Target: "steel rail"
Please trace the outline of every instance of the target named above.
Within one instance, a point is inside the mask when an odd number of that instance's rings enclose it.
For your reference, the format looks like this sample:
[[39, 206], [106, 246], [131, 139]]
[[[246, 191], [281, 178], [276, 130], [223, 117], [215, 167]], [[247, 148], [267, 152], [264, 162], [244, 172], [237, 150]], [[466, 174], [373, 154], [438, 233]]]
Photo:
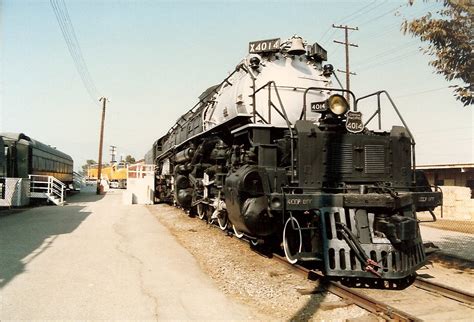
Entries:
[[[422, 319], [416, 317], [406, 312], [400, 310], [389, 305], [379, 301], [351, 288], [342, 285], [336, 282], [328, 280], [325, 286], [328, 291], [378, 316], [388, 321], [422, 321]], [[315, 275], [321, 279], [325, 277], [322, 274], [312, 270], [310, 270], [299, 265], [292, 265], [283, 257], [273, 253], [273, 257], [290, 267], [306, 276]]]
[[[350, 304], [354, 304], [387, 321], [423, 321], [423, 320], [411, 314], [375, 299], [349, 287], [344, 286], [337, 282], [325, 279], [325, 285], [319, 285], [314, 289], [317, 290], [322, 286], [329, 292], [340, 297], [345, 300]], [[426, 280], [418, 276], [414, 281], [413, 286], [472, 306], [474, 295], [470, 293], [454, 288]], [[271, 256], [291, 269], [307, 278], [314, 276], [320, 281], [326, 278], [322, 273], [309, 269], [297, 264], [292, 264], [288, 262], [284, 256], [272, 253]], [[249, 238], [239, 238], [240, 241], [250, 243]], [[260, 253], [255, 248], [250, 248], [255, 252]]]
[[417, 277], [412, 285], [421, 289], [438, 294], [457, 301], [473, 306], [474, 304], [474, 294], [449, 286], [440, 284], [432, 281], [429, 281], [421, 277]]

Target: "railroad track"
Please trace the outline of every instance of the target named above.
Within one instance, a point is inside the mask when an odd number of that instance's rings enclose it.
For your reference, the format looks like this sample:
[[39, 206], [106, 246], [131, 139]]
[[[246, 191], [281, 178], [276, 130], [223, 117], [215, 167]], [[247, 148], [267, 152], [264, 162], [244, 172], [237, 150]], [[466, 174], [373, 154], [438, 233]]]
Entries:
[[[406, 312], [396, 309], [396, 308], [379, 301], [366, 295], [361, 292], [342, 285], [337, 282], [329, 280], [325, 282], [325, 288], [330, 292], [340, 297], [350, 303], [353, 303], [386, 320], [397, 321], [422, 321]], [[318, 278], [323, 279], [324, 277], [321, 273], [310, 270], [300, 265], [292, 265], [286, 261], [285, 257], [275, 254], [274, 258], [297, 271], [300, 273], [309, 277], [311, 274], [315, 274]]]
[[[413, 314], [378, 300], [375, 297], [367, 295], [368, 289], [361, 290], [347, 287], [337, 282], [325, 280], [325, 286], [328, 291], [342, 298], [350, 303], [353, 303], [386, 320], [405, 321], [422, 321], [423, 319]], [[454, 300], [472, 309], [474, 304], [474, 295], [470, 293], [444, 285], [427, 280], [423, 278], [417, 277], [412, 286], [437, 295]], [[290, 265], [283, 256], [274, 254], [274, 258], [304, 275], [308, 277], [312, 275], [322, 280], [324, 277], [321, 273], [308, 269], [300, 265]], [[369, 290], [373, 293], [377, 293], [381, 295], [384, 292], [391, 292], [388, 290]], [[315, 286], [315, 291], [319, 288]]]
[[[386, 290], [362, 288], [353, 288], [342, 285], [338, 282], [329, 280], [320, 272], [298, 265], [292, 265], [288, 263], [285, 257], [274, 253], [265, 255], [258, 251], [255, 247], [251, 247], [252, 250], [267, 257], [272, 257], [296, 272], [316, 281], [314, 288], [302, 290], [303, 294], [319, 293], [323, 291], [327, 291], [340, 297], [348, 304], [354, 304], [385, 320], [396, 321], [450, 320], [470, 320], [474, 312], [473, 307], [473, 294], [444, 285], [433, 282], [421, 277], [417, 277], [411, 286], [403, 290]], [[250, 240], [244, 237], [238, 240], [250, 244]], [[226, 233], [233, 235], [230, 231]]]
[[432, 281], [430, 281], [420, 277], [417, 277], [412, 286], [428, 291], [439, 294], [440, 295], [460, 302], [472, 306], [470, 307], [474, 306], [474, 294], [455, 288], [437, 283]]
[[[393, 305], [377, 300], [377, 298], [386, 298], [387, 292], [393, 292], [389, 290], [358, 289], [345, 286], [337, 282], [326, 279], [322, 273], [312, 270], [300, 265], [293, 265], [288, 262], [285, 257], [277, 254], [272, 254], [272, 257], [292, 269], [308, 278], [313, 277], [312, 279], [316, 278], [318, 282], [324, 281], [323, 286], [320, 282], [315, 286], [314, 290], [305, 290], [306, 294], [321, 292], [321, 286], [328, 291], [340, 297], [349, 303], [352, 303], [360, 307], [385, 320], [394, 321], [421, 321], [428, 319], [399, 308], [398, 305]], [[474, 295], [465, 291], [430, 281], [417, 276], [412, 285], [408, 288], [411, 292], [415, 288], [422, 290], [428, 294], [434, 294], [440, 302], [439, 297], [456, 301], [468, 311], [473, 309], [474, 303]], [[403, 294], [409, 291], [402, 290], [397, 292], [402, 295], [400, 298], [404, 298]], [[412, 296], [408, 296], [411, 302], [417, 298]], [[242, 241], [248, 241], [242, 237]], [[419, 295], [423, 296], [424, 292]]]

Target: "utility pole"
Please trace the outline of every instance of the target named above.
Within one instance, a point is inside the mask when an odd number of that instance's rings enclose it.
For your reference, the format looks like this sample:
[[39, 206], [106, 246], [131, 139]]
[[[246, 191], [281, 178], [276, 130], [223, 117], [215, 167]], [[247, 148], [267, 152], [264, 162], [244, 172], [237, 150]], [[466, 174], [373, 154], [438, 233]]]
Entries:
[[112, 145], [111, 147], [110, 145], [111, 159], [111, 163], [115, 163], [116, 162], [115, 157], [116, 153], [116, 149], [117, 147]]
[[[334, 28], [343, 29], [345, 30], [345, 41], [343, 42], [335, 40], [333, 41], [336, 43], [345, 45], [345, 53], [346, 67], [345, 71], [341, 70], [338, 69], [338, 71], [346, 74], [346, 90], [350, 90], [350, 75], [356, 75], [355, 73], [351, 73], [350, 71], [349, 64], [349, 46], [356, 47], [358, 47], [358, 45], [350, 43], [349, 44], [348, 37], [348, 30], [358, 30], [358, 27], [350, 27], [346, 25], [345, 26], [341, 25], [334, 25], [333, 23], [332, 27]], [[346, 92], [346, 98], [349, 103], [350, 101], [350, 96], [348, 92]]]
[[100, 134], [99, 147], [98, 168], [98, 175], [97, 188], [96, 193], [99, 195], [101, 193], [100, 188], [101, 177], [102, 165], [102, 156], [103, 140], [104, 124], [105, 118], [106, 104], [107, 100], [105, 97], [101, 97], [98, 101], [102, 101], [102, 110], [101, 125]]

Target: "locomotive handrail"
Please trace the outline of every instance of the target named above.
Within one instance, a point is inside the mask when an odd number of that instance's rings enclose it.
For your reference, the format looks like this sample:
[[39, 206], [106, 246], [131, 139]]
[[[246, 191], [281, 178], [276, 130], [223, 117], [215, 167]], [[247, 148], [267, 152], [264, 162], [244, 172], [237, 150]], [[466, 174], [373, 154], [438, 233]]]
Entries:
[[[285, 121], [287, 125], [287, 126], [291, 131], [291, 125], [292, 125], [288, 118], [286, 111], [283, 104], [276, 84], [275, 81], [270, 81], [265, 84], [256, 90], [254, 91], [253, 96], [254, 96], [260, 91], [266, 87], [268, 86], [269, 91], [268, 94], [269, 94], [268, 101], [269, 115], [269, 119], [267, 123], [271, 123], [271, 110], [272, 108], [280, 114]], [[275, 106], [271, 100], [271, 88], [272, 84], [274, 88], [281, 108], [281, 111]]]
[[401, 121], [405, 128], [406, 128], [411, 140], [413, 141], [413, 144], [415, 144], [415, 141], [413, 136], [410, 130], [395, 104], [394, 102], [386, 90], [381, 90], [365, 96], [361, 97], [356, 100], [357, 104], [360, 101], [376, 95], [377, 97], [377, 109], [371, 117], [364, 125], [366, 125], [372, 120], [374, 116], [378, 114], [379, 124], [379, 129], [381, 126], [381, 111], [380, 98], [381, 94], [385, 94], [389, 100], [391, 104]]
[[416, 168], [415, 147], [416, 143], [414, 138], [409, 128], [398, 109], [396, 105], [386, 90], [382, 90], [361, 97], [356, 100], [356, 105], [359, 101], [375, 96], [377, 97], [377, 109], [374, 113], [364, 125], [365, 127], [378, 113], [379, 129], [381, 129], [381, 112], [380, 95], [385, 94], [402, 123], [406, 129], [410, 138], [410, 143], [412, 147], [412, 163], [413, 179], [413, 183], [416, 183], [416, 174], [415, 176]]
[[350, 94], [352, 97], [354, 104], [354, 111], [357, 111], [357, 101], [353, 92], [349, 90], [343, 89], [332, 88], [322, 87], [308, 87], [305, 91], [303, 95], [303, 106], [300, 118], [300, 120], [306, 120], [306, 111], [307, 107], [306, 100], [307, 93], [312, 90], [331, 91], [341, 92]]
[[[257, 114], [261, 117], [263, 121], [267, 122], [261, 115], [257, 113], [255, 103], [256, 99], [255, 98], [257, 93], [264, 88], [268, 86], [268, 101], [269, 122], [271, 119], [271, 112], [272, 108], [280, 114], [285, 121], [287, 126], [289, 130], [290, 137], [291, 155], [291, 181], [294, 182], [294, 134], [292, 129], [292, 125], [288, 118], [287, 114], [280, 96], [277, 85], [276, 85], [275, 81], [270, 81], [265, 84], [259, 88], [255, 90], [255, 80], [254, 83], [254, 91], [252, 96], [254, 104], [253, 108], [254, 112], [254, 124], [255, 122], [255, 115]], [[271, 88], [273, 84], [273, 86], [280, 105], [281, 111], [276, 107], [273, 103], [271, 99]]]

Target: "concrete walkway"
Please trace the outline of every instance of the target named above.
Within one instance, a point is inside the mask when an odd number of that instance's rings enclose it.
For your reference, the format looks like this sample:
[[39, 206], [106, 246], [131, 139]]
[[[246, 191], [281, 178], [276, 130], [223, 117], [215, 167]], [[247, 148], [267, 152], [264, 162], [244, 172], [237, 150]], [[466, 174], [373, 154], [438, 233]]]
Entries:
[[84, 192], [70, 199], [68, 205], [63, 207], [45, 206], [6, 216], [0, 216], [0, 320], [21, 319], [54, 320], [58, 319], [89, 320], [108, 319], [159, 320], [207, 320], [212, 319], [235, 320], [247, 320], [256, 318], [248, 308], [232, 302], [219, 291], [207, 275], [203, 274], [192, 256], [178, 244], [165, 228], [142, 205], [122, 206], [120, 191], [111, 191], [104, 198]]

